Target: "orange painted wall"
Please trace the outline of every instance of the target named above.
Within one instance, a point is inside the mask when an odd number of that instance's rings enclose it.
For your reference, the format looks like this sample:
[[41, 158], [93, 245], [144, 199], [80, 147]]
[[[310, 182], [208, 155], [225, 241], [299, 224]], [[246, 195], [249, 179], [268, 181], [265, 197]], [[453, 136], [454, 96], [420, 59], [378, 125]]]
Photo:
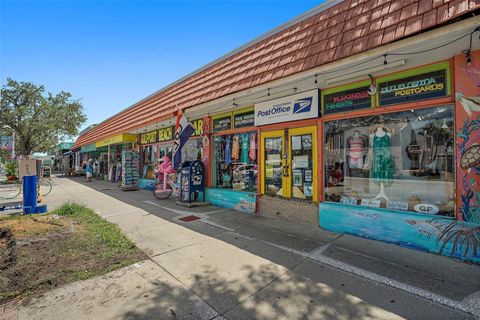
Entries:
[[480, 223], [480, 50], [472, 52], [472, 62], [467, 66], [465, 54], [457, 55], [454, 60], [455, 72], [455, 86], [454, 90], [456, 99], [455, 103], [456, 141], [456, 181], [457, 219], [476, 223]]

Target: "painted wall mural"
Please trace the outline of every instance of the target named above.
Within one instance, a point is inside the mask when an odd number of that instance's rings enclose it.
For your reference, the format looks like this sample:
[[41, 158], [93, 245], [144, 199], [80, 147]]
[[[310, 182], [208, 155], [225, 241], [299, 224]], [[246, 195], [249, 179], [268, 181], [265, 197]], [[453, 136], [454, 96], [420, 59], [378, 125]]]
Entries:
[[456, 139], [457, 147], [457, 174], [456, 178], [457, 184], [457, 196], [458, 218], [465, 221], [480, 224], [480, 51], [476, 51], [472, 53], [472, 60], [470, 64], [467, 64], [465, 55], [458, 55], [455, 57], [456, 109], [456, 121], [457, 135]]
[[225, 208], [229, 208], [246, 213], [251, 214], [255, 214], [256, 200], [256, 194], [254, 193], [241, 192], [223, 189], [208, 188], [206, 195], [207, 201], [214, 205]]
[[330, 231], [355, 235], [370, 239], [383, 241], [418, 250], [454, 257], [475, 263], [480, 265], [480, 228], [479, 224], [457, 221], [451, 219], [411, 213], [346, 205], [325, 202], [320, 204], [320, 212], [319, 219], [321, 227]]

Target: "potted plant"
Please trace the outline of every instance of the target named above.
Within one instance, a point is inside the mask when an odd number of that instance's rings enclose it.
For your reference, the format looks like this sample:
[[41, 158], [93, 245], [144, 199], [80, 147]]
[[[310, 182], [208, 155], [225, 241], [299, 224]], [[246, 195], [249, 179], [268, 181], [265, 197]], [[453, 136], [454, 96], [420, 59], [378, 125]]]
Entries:
[[5, 171], [7, 179], [7, 181], [13, 181], [17, 178], [16, 175], [16, 166], [15, 162], [7, 162], [5, 165]]

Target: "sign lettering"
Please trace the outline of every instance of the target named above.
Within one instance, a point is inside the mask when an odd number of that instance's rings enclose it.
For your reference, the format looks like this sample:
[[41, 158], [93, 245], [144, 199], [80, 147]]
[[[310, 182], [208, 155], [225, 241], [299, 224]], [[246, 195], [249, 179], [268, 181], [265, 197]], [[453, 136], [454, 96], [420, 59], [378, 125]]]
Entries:
[[405, 78], [384, 82], [380, 82], [378, 91], [379, 99], [379, 103], [381, 106], [398, 104], [447, 96], [447, 73], [446, 69], [443, 69]]
[[227, 130], [231, 129], [231, 116], [229, 115], [224, 117], [213, 119], [213, 132], [215, 132]]
[[173, 139], [173, 132], [175, 127], [171, 126], [173, 127], [169, 127], [163, 128], [158, 130], [158, 142], [168, 141]]
[[203, 119], [197, 119], [190, 122], [195, 129], [195, 133], [194, 131], [193, 136], [203, 135], [203, 126], [204, 124]]
[[150, 132], [144, 133], [140, 135], [140, 144], [148, 144], [157, 142], [157, 131], [152, 131]]
[[297, 94], [256, 104], [255, 107], [254, 123], [256, 126], [305, 119], [314, 118], [319, 116], [318, 99], [318, 90], [312, 90], [307, 92]]
[[255, 114], [254, 110], [253, 110], [242, 113], [234, 114], [234, 128], [240, 128], [252, 126], [254, 125], [255, 115]]
[[330, 114], [349, 111], [371, 108], [372, 106], [372, 96], [368, 93], [369, 87], [367, 86], [357, 88], [348, 90], [324, 95], [323, 98], [323, 110], [324, 114]]

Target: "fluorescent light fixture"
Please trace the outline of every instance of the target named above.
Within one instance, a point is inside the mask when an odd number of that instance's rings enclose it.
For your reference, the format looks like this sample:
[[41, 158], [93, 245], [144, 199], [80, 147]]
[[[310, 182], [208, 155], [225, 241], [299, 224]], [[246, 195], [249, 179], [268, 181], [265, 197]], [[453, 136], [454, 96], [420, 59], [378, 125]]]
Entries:
[[406, 59], [401, 59], [395, 61], [389, 62], [386, 65], [384, 64], [363, 69], [346, 74], [331, 78], [325, 80], [325, 84], [331, 85], [348, 80], [363, 76], [367, 76], [368, 74], [386, 70], [397, 67], [404, 66], [406, 63]]

